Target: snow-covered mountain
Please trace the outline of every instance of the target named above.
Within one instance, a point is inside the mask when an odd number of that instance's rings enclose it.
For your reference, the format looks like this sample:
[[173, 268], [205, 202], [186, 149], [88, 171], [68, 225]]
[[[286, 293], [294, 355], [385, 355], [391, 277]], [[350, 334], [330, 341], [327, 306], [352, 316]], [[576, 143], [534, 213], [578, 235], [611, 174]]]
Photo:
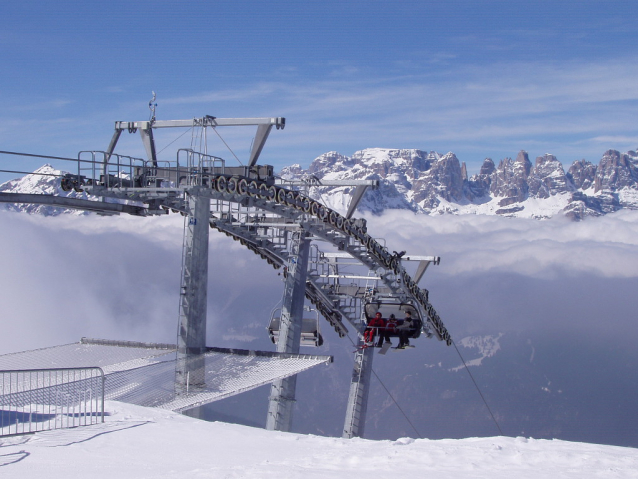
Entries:
[[[367, 191], [358, 209], [378, 214], [386, 210], [403, 209], [425, 214], [471, 214], [494, 215], [543, 219], [561, 215], [578, 221], [588, 216], [600, 216], [622, 209], [638, 209], [638, 153], [632, 151], [621, 153], [615, 150], [605, 151], [598, 165], [585, 160], [575, 161], [568, 170], [551, 153], [537, 158], [533, 166], [526, 151], [520, 151], [515, 159], [505, 158], [497, 165], [489, 158], [485, 159], [479, 173], [468, 177], [466, 165], [458, 160], [454, 153], [441, 154], [413, 149], [392, 149], [370, 148], [356, 152], [350, 157], [332, 151], [317, 157], [306, 170], [298, 164], [283, 168], [279, 175], [284, 179], [295, 180], [311, 176], [325, 180], [351, 180], [380, 179], [380, 188]], [[63, 191], [60, 185], [60, 172], [45, 164], [32, 174], [0, 185], [0, 192], [12, 192], [46, 194], [86, 198], [83, 192]], [[310, 195], [338, 211], [346, 211], [351, 197], [352, 187], [311, 187]], [[5, 209], [17, 210], [49, 216], [72, 211], [48, 205], [1, 205]]]
[[[561, 215], [577, 220], [590, 216], [600, 216], [623, 208], [638, 209], [638, 154], [634, 151], [623, 153], [613, 150], [606, 151], [597, 166], [586, 160], [577, 161], [566, 171], [554, 155], [549, 154], [536, 158], [534, 166], [525, 151], [520, 151], [515, 160], [507, 158], [500, 161], [498, 166], [489, 158], [485, 159], [479, 173], [468, 177], [466, 166], [451, 152], [444, 155], [412, 149], [391, 149], [371, 148], [356, 152], [350, 157], [334, 152], [325, 153], [314, 160], [307, 170], [295, 165], [282, 169], [281, 176], [286, 179], [297, 179], [309, 176], [327, 180], [379, 179], [382, 183], [378, 189], [367, 192], [359, 206], [360, 210], [378, 214], [387, 209], [408, 209], [415, 212], [429, 214], [480, 214], [525, 217], [541, 219]], [[341, 211], [347, 207], [350, 195], [349, 187], [313, 187], [310, 195], [321, 200]]]
[[[78, 192], [72, 189], [69, 191], [64, 191], [61, 187], [61, 176], [65, 173], [55, 169], [50, 164], [46, 164], [33, 172], [33, 174], [9, 181], [0, 185], [0, 192], [9, 193], [39, 194], [46, 195], [62, 196], [71, 198], [86, 199], [90, 199], [86, 192]], [[55, 216], [61, 214], [66, 214], [85, 215], [90, 213], [81, 211], [45, 205], [0, 203], [0, 209], [15, 211], [21, 211], [33, 214], [39, 214], [45, 216]]]

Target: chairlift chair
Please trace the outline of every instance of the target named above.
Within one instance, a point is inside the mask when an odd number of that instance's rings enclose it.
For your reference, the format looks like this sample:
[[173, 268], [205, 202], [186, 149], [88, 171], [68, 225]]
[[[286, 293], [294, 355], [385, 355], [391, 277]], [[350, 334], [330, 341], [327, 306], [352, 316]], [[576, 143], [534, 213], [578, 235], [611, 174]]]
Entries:
[[[367, 323], [380, 312], [383, 319], [387, 321], [391, 314], [394, 314], [399, 324], [403, 322], [406, 312], [410, 311], [414, 326], [408, 338], [418, 338], [421, 334], [423, 323], [419, 310], [412, 304], [395, 301], [391, 299], [384, 298], [383, 300], [379, 299], [368, 302], [364, 306], [364, 312]], [[388, 337], [398, 337], [398, 332], [391, 332]]]
[[[318, 347], [323, 345], [323, 338], [320, 331], [319, 326], [318, 316], [314, 318], [302, 318], [302, 326], [300, 346]], [[278, 316], [273, 315], [268, 328], [269, 336], [271, 340], [274, 344], [277, 344], [279, 337], [281, 318]]]

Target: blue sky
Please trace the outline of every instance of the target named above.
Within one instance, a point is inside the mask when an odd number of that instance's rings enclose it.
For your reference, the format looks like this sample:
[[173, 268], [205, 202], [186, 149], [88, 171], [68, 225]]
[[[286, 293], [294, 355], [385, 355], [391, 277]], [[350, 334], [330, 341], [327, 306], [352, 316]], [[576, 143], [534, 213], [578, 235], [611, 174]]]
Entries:
[[[366, 147], [413, 148], [455, 153], [475, 174], [486, 156], [497, 161], [525, 149], [533, 157], [552, 152], [567, 167], [575, 160], [584, 158], [597, 163], [606, 149], [638, 149], [638, 133], [635, 120], [638, 104], [638, 41], [635, 24], [638, 2], [626, 1], [343, 1], [123, 1], [21, 1], [0, 5], [0, 150], [74, 157], [81, 150], [104, 150], [109, 143], [115, 120], [147, 120], [151, 91], [157, 92], [157, 118], [285, 116], [287, 129], [272, 133], [261, 160], [279, 167], [297, 162], [306, 168], [317, 155], [335, 150], [348, 155]], [[240, 159], [246, 158], [254, 130], [229, 128], [219, 131]], [[144, 156], [139, 136], [123, 135], [118, 153]], [[0, 157], [2, 168], [33, 169], [43, 161]], [[184, 132], [164, 129], [157, 139], [159, 151]], [[172, 160], [175, 146], [191, 146], [190, 132], [159, 155]], [[208, 151], [232, 158], [224, 146], [211, 143]]]

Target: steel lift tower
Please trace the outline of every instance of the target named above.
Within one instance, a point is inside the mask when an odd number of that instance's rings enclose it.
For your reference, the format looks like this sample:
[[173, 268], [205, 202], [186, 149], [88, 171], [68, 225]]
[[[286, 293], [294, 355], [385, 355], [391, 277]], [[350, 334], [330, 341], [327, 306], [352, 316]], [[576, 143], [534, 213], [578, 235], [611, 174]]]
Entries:
[[[363, 436], [374, 350], [362, 340], [369, 319], [379, 312], [385, 317], [410, 311], [416, 323], [409, 332], [411, 338], [418, 338], [422, 332], [452, 345], [451, 337], [429, 300], [429, 292], [417, 285], [429, 264], [438, 264], [440, 258], [431, 256], [413, 256], [390, 251], [385, 244], [368, 233], [365, 219], [352, 217], [367, 188], [377, 186], [379, 180], [329, 181], [313, 177], [295, 181], [286, 181], [274, 175], [272, 166], [256, 164], [272, 127], [284, 129], [285, 118], [263, 118], [223, 119], [210, 116], [188, 120], [156, 120], [152, 101], [149, 121], [115, 122], [115, 131], [106, 151], [83, 151], [78, 154], [77, 173], [64, 174], [60, 181], [61, 190], [85, 191], [94, 198], [87, 199], [31, 194], [0, 193], [0, 202], [44, 204], [94, 211], [99, 214], [162, 215], [177, 211], [185, 217], [180, 294], [178, 341], [178, 359], [175, 372], [175, 391], [187, 395], [204, 387], [204, 354], [206, 350], [206, 314], [208, 279], [208, 250], [209, 228], [225, 234], [262, 258], [275, 268], [283, 268], [284, 284], [281, 313], [276, 326], [272, 322], [269, 331], [279, 353], [297, 355], [303, 339], [313, 339], [313, 332], [304, 331], [303, 304], [307, 299], [342, 338], [349, 334], [348, 325], [356, 331], [357, 342], [343, 437]], [[179, 149], [174, 160], [158, 160], [153, 131], [166, 128], [215, 129], [228, 126], [257, 126], [247, 165], [229, 167], [223, 159], [189, 149]], [[266, 428], [283, 431], [290, 431], [295, 398], [296, 376], [272, 383]], [[347, 213], [343, 215], [314, 199], [310, 193], [312, 187], [355, 187]], [[148, 159], [133, 158], [114, 153], [122, 131], [140, 133]], [[410, 274], [403, 265], [417, 261], [416, 273]]]
[[[292, 234], [291, 254], [288, 259], [288, 264], [284, 281], [284, 290], [280, 322], [279, 337], [277, 344], [277, 352], [298, 354], [300, 346], [307, 273], [310, 244], [310, 240], [306, 231], [300, 230]], [[277, 381], [272, 384], [267, 418], [266, 429], [270, 430], [291, 431], [293, 409], [295, 401], [296, 381], [297, 377], [295, 375]]]
[[[204, 355], [206, 343], [209, 231], [211, 213], [209, 188], [203, 187], [201, 179], [203, 164], [194, 165], [188, 161], [181, 171], [177, 167], [177, 176], [187, 175], [186, 183], [191, 184], [182, 191], [185, 197], [183, 204], [186, 218], [183, 245], [178, 336], [178, 359], [176, 369], [176, 389], [185, 392], [204, 386]], [[159, 121], [155, 119], [154, 108], [150, 103], [152, 114], [150, 121], [134, 122], [116, 122], [114, 134], [104, 157], [102, 177], [108, 176], [108, 163], [112, 156], [122, 131], [126, 130], [132, 133], [139, 130], [151, 168], [146, 173], [145, 186], [157, 186], [166, 178], [158, 168], [159, 164], [157, 158], [153, 130], [160, 128], [188, 128], [230, 126], [258, 126], [249, 159], [248, 171], [255, 166], [273, 125], [278, 129], [285, 127], [285, 118], [275, 118], [220, 119], [209, 115], [200, 119]], [[209, 168], [215, 168], [214, 158], [210, 163]], [[225, 167], [218, 167], [224, 173]], [[297, 344], [296, 353], [300, 349]]]

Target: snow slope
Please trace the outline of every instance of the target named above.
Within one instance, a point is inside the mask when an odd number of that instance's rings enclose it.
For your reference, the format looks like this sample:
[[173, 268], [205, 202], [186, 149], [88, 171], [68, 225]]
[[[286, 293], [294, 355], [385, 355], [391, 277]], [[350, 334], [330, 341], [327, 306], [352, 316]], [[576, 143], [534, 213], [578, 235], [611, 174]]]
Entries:
[[334, 438], [275, 432], [218, 422], [209, 423], [167, 411], [140, 407], [117, 402], [107, 402], [109, 416], [104, 424], [0, 439], [0, 471], [2, 477], [64, 479], [71, 477], [123, 478], [320, 478], [386, 477], [390, 474], [403, 477], [486, 478], [616, 478], [636, 477], [638, 469], [638, 449], [551, 440], [503, 437], [436, 440], [417, 440], [402, 438], [395, 441], [378, 441]]

